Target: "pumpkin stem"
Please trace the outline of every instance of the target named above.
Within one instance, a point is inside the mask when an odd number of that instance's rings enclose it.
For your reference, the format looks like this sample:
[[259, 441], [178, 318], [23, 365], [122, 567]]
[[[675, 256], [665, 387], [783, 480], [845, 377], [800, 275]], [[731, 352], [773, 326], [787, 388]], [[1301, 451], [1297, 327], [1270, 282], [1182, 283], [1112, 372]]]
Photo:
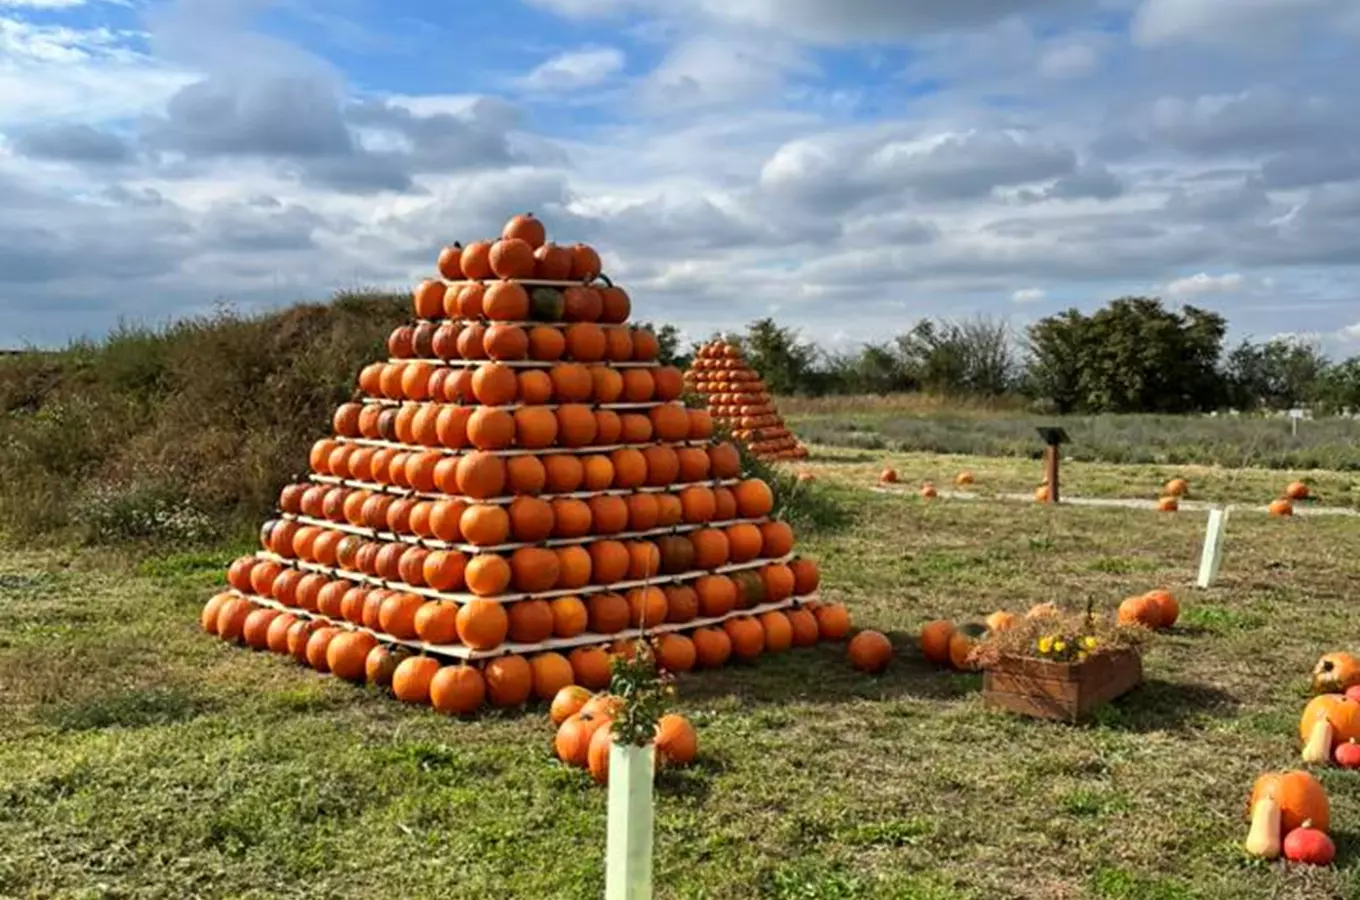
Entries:
[[599, 272], [597, 276], [600, 280], [604, 281], [607, 287], [612, 287], [614, 286], [611, 280], [603, 272]]

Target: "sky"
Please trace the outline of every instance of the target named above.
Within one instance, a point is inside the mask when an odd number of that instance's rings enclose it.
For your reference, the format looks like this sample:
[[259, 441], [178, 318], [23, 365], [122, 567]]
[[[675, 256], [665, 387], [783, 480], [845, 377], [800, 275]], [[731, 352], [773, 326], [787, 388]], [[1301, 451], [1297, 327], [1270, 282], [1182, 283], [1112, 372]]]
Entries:
[[1346, 87], [1360, 77], [1360, 3], [1344, 0], [436, 0], [0, 0], [0, 347], [53, 346], [130, 321], [154, 326], [227, 306], [249, 312], [363, 287], [406, 289], [431, 273], [441, 245], [493, 236], [510, 214], [531, 211], [546, 221], [551, 240], [597, 245], [608, 273], [632, 294], [635, 319], [673, 323], [694, 340], [770, 315], [831, 350], [884, 339], [924, 317], [1002, 316], [1016, 328], [1070, 306], [1089, 311], [1122, 294], [1150, 294], [1219, 311], [1229, 319], [1231, 339], [1302, 335], [1336, 356], [1360, 354], [1360, 93]]

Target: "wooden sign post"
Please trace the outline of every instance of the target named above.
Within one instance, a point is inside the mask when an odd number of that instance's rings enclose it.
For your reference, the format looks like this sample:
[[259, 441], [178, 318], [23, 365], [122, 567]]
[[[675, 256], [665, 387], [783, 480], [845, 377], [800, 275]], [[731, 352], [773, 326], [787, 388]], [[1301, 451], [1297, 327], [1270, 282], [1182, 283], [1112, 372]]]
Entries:
[[606, 872], [606, 900], [652, 900], [653, 799], [654, 746], [642, 747], [611, 742], [609, 766]]
[[1221, 561], [1225, 529], [1230, 507], [1216, 507], [1209, 511], [1205, 538], [1203, 546], [1196, 585], [1201, 589], [1206, 589], [1211, 586], [1217, 575]]
[[1047, 504], [1059, 504], [1059, 473], [1060, 445], [1069, 441], [1068, 436], [1063, 428], [1055, 426], [1037, 427], [1039, 435], [1046, 445], [1044, 454], [1045, 470], [1045, 482], [1047, 486]]

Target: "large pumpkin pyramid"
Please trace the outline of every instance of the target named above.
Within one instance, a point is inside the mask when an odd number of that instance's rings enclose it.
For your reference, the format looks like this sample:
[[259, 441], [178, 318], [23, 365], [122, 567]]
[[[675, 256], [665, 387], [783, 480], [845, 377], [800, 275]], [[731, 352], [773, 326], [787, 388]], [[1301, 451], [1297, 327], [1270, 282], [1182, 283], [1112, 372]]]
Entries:
[[703, 396], [714, 420], [729, 430], [735, 439], [742, 441], [756, 457], [767, 460], [803, 459], [807, 457], [807, 450], [788, 429], [773, 403], [772, 397], [758, 372], [748, 364], [739, 346], [721, 340], [716, 340], [701, 346], [684, 378], [687, 388]]
[[395, 329], [388, 341], [389, 358], [362, 368], [357, 398], [336, 409], [333, 434], [311, 448], [309, 478], [281, 490], [278, 516], [261, 529], [262, 552], [236, 560], [227, 572], [230, 590], [209, 600], [201, 625], [225, 640], [290, 654], [323, 672], [388, 685], [399, 698], [458, 713], [546, 698], [571, 682], [598, 690], [609, 683], [611, 652], [622, 652], [643, 633], [653, 641], [660, 663], [674, 672], [715, 665], [845, 634], [844, 609], [811, 603], [819, 578], [814, 562], [794, 556], [792, 529], [771, 517], [774, 500], [768, 484], [743, 475], [736, 446], [714, 439], [711, 415], [682, 405], [682, 373], [658, 362], [659, 344], [651, 332], [628, 325], [630, 298], [601, 274], [599, 256], [588, 246], [556, 247], [535, 217], [511, 218], [500, 239], [447, 247], [437, 260], [441, 278], [424, 281], [414, 290], [415, 323]]

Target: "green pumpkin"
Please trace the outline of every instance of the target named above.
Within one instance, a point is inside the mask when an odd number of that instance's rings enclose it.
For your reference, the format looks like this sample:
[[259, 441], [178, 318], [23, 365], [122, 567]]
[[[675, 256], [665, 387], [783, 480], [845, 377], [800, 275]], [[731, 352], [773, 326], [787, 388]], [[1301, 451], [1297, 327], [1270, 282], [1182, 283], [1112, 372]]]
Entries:
[[748, 609], [766, 602], [766, 594], [764, 582], [758, 573], [752, 570], [743, 570], [735, 573], [731, 576], [738, 590], [737, 608]]
[[538, 287], [531, 292], [530, 318], [535, 321], [547, 321], [552, 322], [561, 321], [565, 312], [565, 300], [561, 291], [555, 288], [547, 287]]

